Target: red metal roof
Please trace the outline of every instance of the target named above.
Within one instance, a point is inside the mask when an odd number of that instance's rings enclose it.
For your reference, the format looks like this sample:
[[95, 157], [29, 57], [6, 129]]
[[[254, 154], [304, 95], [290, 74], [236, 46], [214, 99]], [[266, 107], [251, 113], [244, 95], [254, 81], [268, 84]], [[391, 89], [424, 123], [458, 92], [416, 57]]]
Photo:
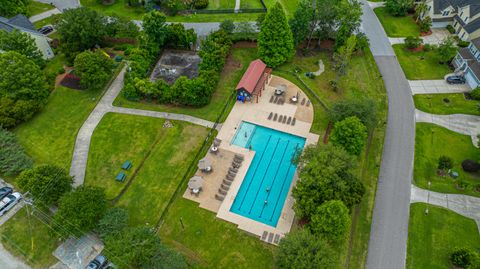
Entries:
[[241, 79], [236, 88], [238, 90], [243, 88], [244, 89], [251, 94], [255, 91], [255, 87], [261, 78], [264, 73], [266, 68], [266, 64], [262, 61], [258, 59], [251, 62], [248, 68]]

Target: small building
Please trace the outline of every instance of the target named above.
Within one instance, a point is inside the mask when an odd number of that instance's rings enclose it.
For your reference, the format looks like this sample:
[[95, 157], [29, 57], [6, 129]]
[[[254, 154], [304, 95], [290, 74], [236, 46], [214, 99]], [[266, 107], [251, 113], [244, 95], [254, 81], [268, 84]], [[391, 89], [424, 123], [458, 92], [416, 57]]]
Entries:
[[50, 59], [55, 56], [52, 49], [49, 44], [48, 39], [46, 36], [37, 31], [36, 31], [35, 27], [29, 20], [25, 15], [19, 14], [14, 17], [9, 19], [0, 16], [0, 31], [4, 31], [11, 32], [15, 30], [28, 34], [32, 38], [33, 38], [35, 42], [37, 47], [42, 54], [44, 59]]
[[453, 61], [453, 65], [456, 67], [455, 73], [464, 76], [468, 85], [473, 89], [480, 86], [480, 37], [471, 41], [468, 47], [462, 48], [458, 51], [456, 56]]
[[248, 68], [241, 79], [236, 88], [237, 94], [237, 100], [245, 102], [246, 101], [251, 101], [255, 96], [258, 103], [258, 97], [261, 96], [261, 92], [265, 89], [265, 87], [269, 82], [271, 75], [272, 70], [266, 66], [264, 62], [258, 59], [251, 62]]

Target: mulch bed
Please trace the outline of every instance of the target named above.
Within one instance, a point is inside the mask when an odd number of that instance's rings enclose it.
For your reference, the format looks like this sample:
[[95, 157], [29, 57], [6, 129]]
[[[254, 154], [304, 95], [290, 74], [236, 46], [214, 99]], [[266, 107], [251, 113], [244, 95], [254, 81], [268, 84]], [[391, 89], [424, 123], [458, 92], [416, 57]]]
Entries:
[[235, 43], [231, 46], [234, 48], [255, 48], [257, 47], [257, 43], [256, 42], [244, 41], [240, 41]]
[[66, 74], [60, 83], [60, 85], [64, 86], [65, 87], [77, 90], [83, 90], [83, 89], [80, 85], [80, 78], [72, 74]]
[[420, 52], [424, 50], [424, 45], [423, 44], [421, 45], [420, 46], [416, 48], [410, 49], [409, 50], [413, 52]]
[[423, 36], [428, 36], [432, 34], [432, 31], [431, 30], [427, 32], [421, 32], [420, 35]]
[[329, 139], [329, 137], [333, 128], [333, 123], [331, 122], [329, 122], [323, 138], [323, 144], [327, 144]]

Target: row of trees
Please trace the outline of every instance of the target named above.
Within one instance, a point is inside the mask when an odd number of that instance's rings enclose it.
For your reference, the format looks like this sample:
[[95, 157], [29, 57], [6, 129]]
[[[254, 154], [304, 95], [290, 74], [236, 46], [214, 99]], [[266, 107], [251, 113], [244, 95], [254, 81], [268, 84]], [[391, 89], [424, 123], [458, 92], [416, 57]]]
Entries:
[[169, 103], [193, 106], [202, 106], [208, 104], [214, 91], [219, 79], [219, 75], [225, 63], [225, 59], [232, 44], [231, 40], [226, 32], [221, 30], [212, 33], [202, 42], [199, 54], [202, 60], [199, 66], [199, 76], [193, 80], [183, 76], [177, 79], [173, 85], [169, 85], [163, 80], [152, 82], [146, 77], [150, 68], [154, 63], [161, 48], [166, 47], [183, 48], [190, 47], [196, 40], [196, 36], [192, 30], [185, 30], [182, 24], [175, 24], [165, 25], [166, 17], [162, 14], [158, 12], [152, 12], [144, 16], [144, 31], [145, 35], [142, 39], [141, 47], [132, 51], [129, 57], [130, 61], [129, 65], [130, 69], [126, 77], [123, 93], [126, 98], [130, 100], [138, 100], [140, 99], [155, 100], [160, 103]]
[[18, 174], [24, 170], [32, 167], [33, 163], [32, 159], [27, 155], [22, 147], [18, 142], [16, 138], [15, 134], [4, 129], [0, 127], [0, 174], [8, 176], [13, 176]]
[[7, 17], [7, 18], [12, 17], [18, 14], [23, 14], [28, 15], [27, 8], [28, 4], [33, 0], [4, 0], [0, 2], [0, 16]]

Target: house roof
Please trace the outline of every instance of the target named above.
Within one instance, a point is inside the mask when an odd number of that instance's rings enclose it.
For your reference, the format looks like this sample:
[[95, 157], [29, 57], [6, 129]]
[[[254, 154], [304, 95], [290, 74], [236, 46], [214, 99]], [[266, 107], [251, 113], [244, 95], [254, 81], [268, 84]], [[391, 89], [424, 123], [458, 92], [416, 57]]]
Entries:
[[464, 26], [465, 31], [470, 34], [478, 30], [480, 30], [480, 18], [478, 18], [473, 21], [469, 22], [466, 26]]
[[459, 7], [464, 7], [470, 5], [470, 17], [472, 17], [480, 12], [480, 7], [478, 7], [479, 3], [478, 4], [478, 0], [433, 0], [433, 4], [434, 14], [441, 14], [442, 11], [451, 5], [457, 12]]
[[35, 30], [35, 26], [29, 21], [27, 17], [21, 14], [14, 16], [10, 19], [4, 18], [5, 17], [0, 17], [0, 30], [4, 30], [10, 32], [16, 29], [20, 31], [27, 32], [34, 34], [40, 35], [42, 34]]
[[243, 89], [251, 94], [253, 93], [257, 84], [262, 77], [264, 73], [266, 68], [266, 64], [262, 61], [258, 59], [251, 62], [248, 68], [241, 79], [236, 88], [238, 90], [243, 88]]
[[480, 50], [480, 37], [472, 40], [471, 41], [476, 48]]

